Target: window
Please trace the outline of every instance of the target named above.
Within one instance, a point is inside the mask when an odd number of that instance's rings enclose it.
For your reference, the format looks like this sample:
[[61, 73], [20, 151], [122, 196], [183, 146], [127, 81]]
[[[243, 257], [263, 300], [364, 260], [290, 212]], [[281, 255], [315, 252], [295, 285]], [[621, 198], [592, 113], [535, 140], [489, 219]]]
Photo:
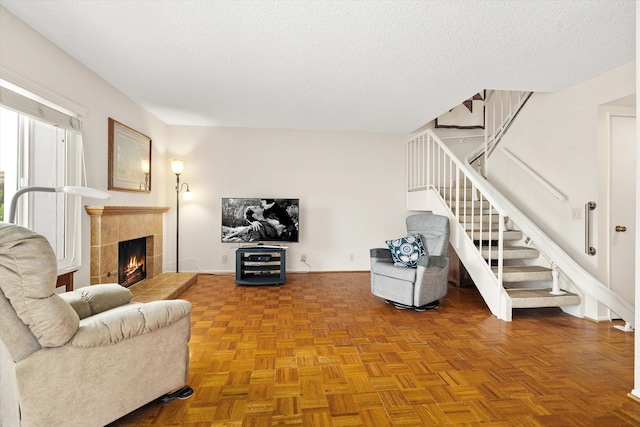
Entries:
[[[82, 139], [78, 117], [63, 108], [44, 100], [5, 81], [0, 81], [0, 220], [8, 222], [12, 213], [11, 202], [17, 191], [26, 187], [59, 188], [65, 186], [80, 186], [82, 181]], [[32, 191], [22, 194], [16, 201], [14, 209], [16, 223], [29, 228], [46, 237], [57, 255], [59, 272], [75, 270], [80, 264], [80, 197], [59, 192]]]

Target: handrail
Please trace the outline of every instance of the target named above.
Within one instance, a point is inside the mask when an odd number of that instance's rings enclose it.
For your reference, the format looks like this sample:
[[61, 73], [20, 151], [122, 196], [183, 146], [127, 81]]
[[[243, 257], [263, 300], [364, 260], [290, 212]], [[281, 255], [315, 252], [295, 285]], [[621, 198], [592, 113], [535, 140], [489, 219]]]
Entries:
[[501, 150], [505, 153], [506, 156], [510, 159], [530, 176], [539, 183], [546, 189], [554, 195], [558, 200], [562, 201], [566, 201], [567, 197], [541, 176], [522, 161], [509, 150], [503, 147]]
[[[441, 191], [444, 184], [452, 184], [442, 175], [455, 166], [457, 178], [461, 174], [470, 181], [474, 189], [478, 191], [480, 200], [484, 199], [490, 202], [491, 207], [497, 211], [500, 217], [507, 216], [527, 236], [536, 243], [536, 246], [550, 258], [575, 287], [592, 296], [614, 312], [630, 325], [634, 325], [635, 320], [634, 307], [589, 273], [573, 259], [523, 213], [467, 163], [458, 159], [431, 129], [427, 129], [407, 142], [407, 154], [417, 151], [409, 149], [414, 145], [424, 145], [424, 141], [428, 140], [432, 146], [421, 152], [423, 157], [417, 161], [411, 158], [407, 159], [408, 165], [413, 165], [413, 173], [419, 164], [425, 165], [427, 173], [419, 179], [412, 180], [409, 176], [406, 183], [418, 184], [420, 188], [432, 188], [437, 191]], [[459, 190], [455, 190], [455, 200], [459, 202]], [[457, 205], [456, 210], [456, 217], [461, 218], [458, 214], [460, 209]], [[408, 185], [407, 189], [411, 191], [412, 187]], [[502, 283], [501, 276], [498, 283]]]
[[585, 253], [592, 256], [596, 255], [596, 249], [591, 246], [590, 231], [590, 216], [591, 216], [590, 212], [596, 208], [596, 203], [592, 201], [585, 203]]

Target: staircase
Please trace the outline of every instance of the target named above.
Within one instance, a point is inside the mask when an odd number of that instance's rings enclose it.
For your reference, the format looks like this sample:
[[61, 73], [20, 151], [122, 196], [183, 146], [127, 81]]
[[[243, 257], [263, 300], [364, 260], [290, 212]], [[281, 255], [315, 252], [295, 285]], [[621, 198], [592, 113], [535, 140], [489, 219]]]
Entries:
[[[523, 233], [519, 230], [508, 230], [509, 219], [489, 211], [491, 204], [487, 201], [474, 201], [475, 190], [469, 181], [462, 188], [458, 188], [457, 195], [462, 197], [465, 201], [461, 204], [463, 214], [457, 217], [460, 226], [464, 228], [469, 239], [473, 241], [476, 248], [486, 262], [492, 264], [496, 264], [500, 256], [502, 263], [502, 283], [511, 301], [511, 308], [532, 308], [576, 306], [580, 305], [581, 300], [579, 295], [573, 292], [554, 290], [553, 280], [553, 270], [551, 266], [537, 265], [526, 265], [528, 261], [538, 261], [541, 257], [540, 251], [534, 247], [522, 245]], [[441, 188], [440, 194], [452, 213], [456, 212], [456, 207], [460, 205], [453, 196], [457, 193], [453, 188]], [[500, 220], [504, 221], [501, 241], [502, 245], [497, 245], [499, 225]], [[499, 273], [499, 268], [497, 264], [490, 269], [497, 277]], [[481, 212], [485, 215], [476, 215]]]
[[451, 227], [451, 244], [492, 313], [502, 320], [511, 321], [513, 309], [546, 307], [561, 307], [563, 311], [578, 317], [584, 317], [585, 297], [603, 304], [617, 314], [632, 328], [635, 320], [634, 308], [584, 269], [543, 232], [466, 161], [459, 159], [432, 130], [428, 129], [409, 140], [406, 146], [407, 209], [412, 210], [427, 210], [450, 217]]

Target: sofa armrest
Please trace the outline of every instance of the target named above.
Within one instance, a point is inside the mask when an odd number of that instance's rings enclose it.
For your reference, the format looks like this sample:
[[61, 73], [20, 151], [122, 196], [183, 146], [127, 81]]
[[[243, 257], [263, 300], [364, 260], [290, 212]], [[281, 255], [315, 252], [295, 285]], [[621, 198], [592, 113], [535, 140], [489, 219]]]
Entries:
[[144, 303], [131, 303], [91, 316], [80, 321], [80, 326], [77, 332], [67, 345], [74, 347], [86, 348], [104, 346], [113, 344], [166, 327], [190, 315], [191, 311], [191, 303], [184, 300], [163, 300]]
[[88, 317], [128, 303], [132, 300], [133, 296], [130, 290], [118, 284], [100, 284], [80, 288], [73, 291], [60, 294], [61, 297], [74, 308], [80, 318], [83, 319]]

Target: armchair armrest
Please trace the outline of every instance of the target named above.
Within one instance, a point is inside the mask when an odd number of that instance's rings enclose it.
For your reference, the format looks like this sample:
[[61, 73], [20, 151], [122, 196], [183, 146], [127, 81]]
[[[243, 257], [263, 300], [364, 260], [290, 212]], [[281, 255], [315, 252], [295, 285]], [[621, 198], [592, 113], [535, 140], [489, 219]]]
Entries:
[[97, 314], [128, 303], [132, 300], [133, 296], [130, 290], [118, 284], [102, 284], [83, 287], [60, 295], [65, 301], [71, 305], [81, 319]]
[[374, 249], [370, 249], [370, 257], [378, 259], [378, 261], [389, 262], [393, 262], [391, 251], [387, 248], [372, 248]]
[[418, 259], [417, 271], [413, 298], [415, 306], [421, 306], [440, 299], [446, 295], [448, 290], [448, 272], [449, 261], [447, 257], [434, 255], [435, 256], [424, 256]]
[[432, 255], [424, 255], [419, 258], [417, 265], [424, 268], [437, 267], [445, 268], [449, 265], [448, 258], [444, 256]]
[[113, 344], [166, 327], [191, 315], [191, 303], [184, 300], [161, 300], [144, 303], [131, 303], [91, 316], [80, 321], [80, 327], [68, 344], [73, 347], [86, 348], [104, 346]]

